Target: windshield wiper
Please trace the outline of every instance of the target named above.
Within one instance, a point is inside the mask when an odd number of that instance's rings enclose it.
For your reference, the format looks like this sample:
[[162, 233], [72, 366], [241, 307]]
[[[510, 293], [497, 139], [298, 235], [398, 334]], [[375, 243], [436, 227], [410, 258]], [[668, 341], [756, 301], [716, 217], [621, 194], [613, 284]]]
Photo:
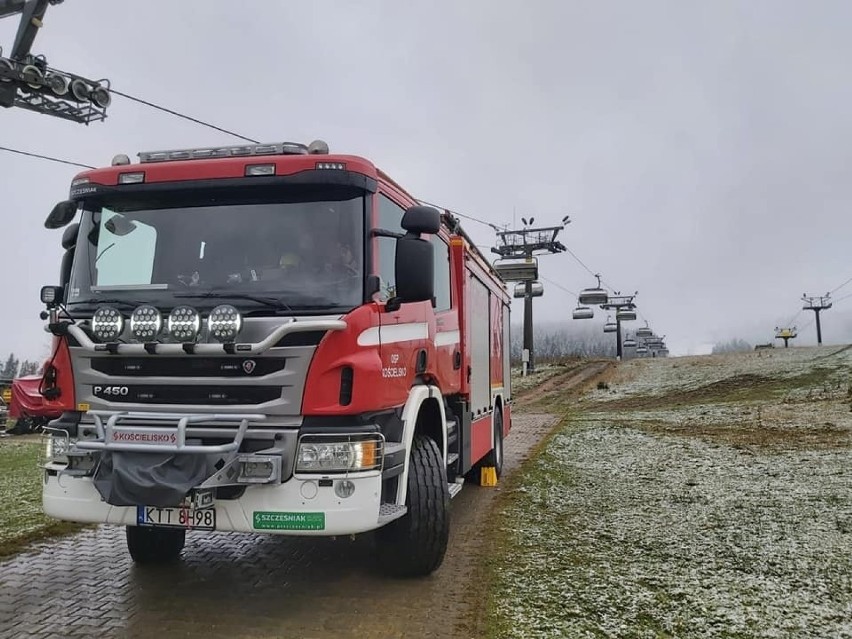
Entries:
[[207, 298], [226, 299], [239, 299], [253, 301], [274, 309], [292, 311], [291, 307], [279, 300], [275, 298], [259, 296], [243, 293], [232, 293], [212, 291], [205, 293], [178, 293], [173, 296], [176, 298], [194, 298], [203, 299]]
[[122, 305], [128, 307], [136, 307], [143, 304], [149, 304], [150, 302], [135, 300], [131, 300], [115, 298], [89, 298], [91, 299], [74, 300], [68, 303], [71, 304], [111, 304]]

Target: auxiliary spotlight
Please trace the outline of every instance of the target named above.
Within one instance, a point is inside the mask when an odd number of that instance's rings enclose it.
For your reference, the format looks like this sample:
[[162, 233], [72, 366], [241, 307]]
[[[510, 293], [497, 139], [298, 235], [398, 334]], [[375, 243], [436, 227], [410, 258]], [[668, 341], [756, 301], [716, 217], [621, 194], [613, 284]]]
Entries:
[[189, 306], [178, 306], [173, 309], [168, 318], [168, 331], [172, 338], [180, 342], [194, 342], [197, 338], [201, 325], [201, 319], [197, 310]]
[[99, 308], [94, 314], [91, 321], [91, 328], [96, 338], [103, 342], [108, 342], [115, 341], [122, 333], [124, 329], [124, 319], [119, 310], [112, 307], [105, 306]]

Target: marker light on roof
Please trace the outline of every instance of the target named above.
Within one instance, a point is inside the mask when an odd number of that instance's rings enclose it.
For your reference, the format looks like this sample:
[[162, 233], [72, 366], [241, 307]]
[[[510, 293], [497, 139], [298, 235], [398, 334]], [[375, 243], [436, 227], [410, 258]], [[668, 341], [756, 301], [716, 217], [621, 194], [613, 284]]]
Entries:
[[326, 155], [329, 154], [329, 146], [325, 141], [317, 139], [310, 143], [307, 150], [308, 154], [322, 154]]
[[137, 184], [145, 182], [145, 172], [133, 172], [131, 173], [124, 173], [120, 174], [118, 180], [119, 184]]
[[126, 165], [130, 164], [130, 158], [125, 154], [118, 154], [113, 157], [111, 164], [113, 166], [119, 166]]
[[252, 165], [247, 165], [245, 169], [245, 176], [270, 176], [275, 175], [275, 171], [276, 167], [275, 164], [256, 164]]
[[315, 165], [317, 169], [328, 169], [345, 170], [345, 164], [337, 162], [319, 162]]

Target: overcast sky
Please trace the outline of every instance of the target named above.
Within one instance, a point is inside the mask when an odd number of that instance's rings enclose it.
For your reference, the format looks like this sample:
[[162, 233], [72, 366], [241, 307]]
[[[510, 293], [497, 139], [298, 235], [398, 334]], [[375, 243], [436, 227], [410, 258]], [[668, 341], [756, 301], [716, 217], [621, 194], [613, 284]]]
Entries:
[[[796, 316], [802, 293], [823, 294], [852, 277], [849, 204], [852, 199], [852, 84], [850, 78], [852, 3], [783, 1], [704, 2], [434, 1], [429, 3], [183, 0], [70, 0], [50, 8], [33, 48], [54, 66], [94, 78], [108, 77], [116, 88], [264, 141], [325, 139], [334, 151], [367, 156], [417, 196], [500, 225], [527, 215], [551, 225], [568, 213], [573, 220], [560, 239], [613, 288], [638, 294], [640, 312], [679, 355], [731, 336], [768, 342], [775, 326]], [[2, 183], [0, 352], [42, 358], [46, 342], [39, 318], [38, 287], [58, 281], [60, 231], [45, 231], [42, 221], [54, 203], [65, 198], [76, 169], [0, 152]], [[18, 109], [0, 109], [0, 145], [106, 166], [115, 153], [240, 142], [236, 139], [116, 97], [105, 122], [85, 126]], [[536, 301], [536, 318], [568, 322], [576, 300], [551, 282], [575, 292], [595, 281], [568, 253], [540, 259], [546, 294]], [[852, 340], [852, 297], [824, 314], [824, 340], [833, 344]], [[10, 50], [19, 17], [0, 19], [0, 45]], [[492, 245], [495, 235], [487, 226], [466, 222], [478, 244]], [[816, 343], [812, 325], [797, 343]], [[801, 313], [794, 321], [802, 328], [813, 315]], [[836, 292], [836, 299], [852, 292], [852, 284]]]

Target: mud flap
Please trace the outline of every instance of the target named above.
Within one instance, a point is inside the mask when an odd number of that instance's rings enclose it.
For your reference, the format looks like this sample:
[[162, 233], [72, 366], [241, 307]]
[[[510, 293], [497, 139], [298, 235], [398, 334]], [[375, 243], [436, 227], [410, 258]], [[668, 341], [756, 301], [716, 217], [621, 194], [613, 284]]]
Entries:
[[108, 504], [116, 506], [131, 506], [142, 505], [162, 507], [177, 507], [189, 491], [207, 479], [214, 469], [208, 467], [207, 457], [203, 455], [189, 454], [148, 453], [116, 451], [105, 451], [93, 479], [96, 489]]

